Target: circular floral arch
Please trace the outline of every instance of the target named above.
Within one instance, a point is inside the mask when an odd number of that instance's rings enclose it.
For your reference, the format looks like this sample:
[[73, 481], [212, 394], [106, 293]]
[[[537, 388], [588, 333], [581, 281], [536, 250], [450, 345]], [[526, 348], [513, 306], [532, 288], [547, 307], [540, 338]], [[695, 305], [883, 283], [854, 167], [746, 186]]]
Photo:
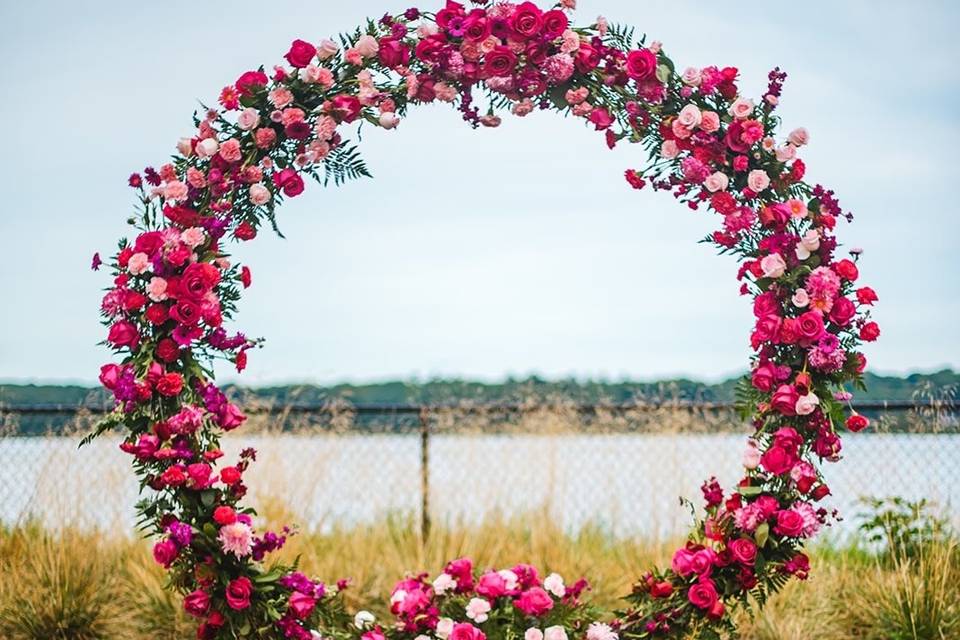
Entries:
[[[214, 383], [212, 361], [227, 358], [241, 372], [256, 341], [226, 328], [252, 272], [228, 259], [227, 242], [253, 240], [285, 199], [300, 196], [310, 176], [327, 185], [368, 175], [357, 148], [344, 137], [356, 122], [393, 130], [413, 105], [448, 101], [471, 126], [496, 127], [505, 111], [520, 117], [544, 109], [572, 116], [603, 134], [607, 146], [637, 142], [649, 156], [643, 168], [624, 173], [629, 186], [666, 191], [691, 208], [715, 214], [720, 228], [705, 240], [739, 260], [740, 293], [753, 299], [751, 374], [738, 387], [738, 404], [755, 428], [744, 456], [744, 478], [728, 493], [712, 478], [702, 486], [706, 510], [668, 569], [646, 572], [611, 625], [590, 625], [587, 638], [680, 636], [715, 637], [732, 628], [729, 610], [754, 596], [761, 602], [793, 576], [805, 578], [810, 567], [802, 547], [833, 515], [817, 504], [830, 494], [817, 463], [839, 459], [841, 430], [863, 430], [868, 421], [848, 408], [848, 385], [860, 386], [865, 363], [859, 344], [877, 339], [880, 330], [868, 316], [877, 295], [868, 287], [857, 288], [859, 250], [841, 260], [834, 233], [837, 224], [852, 217], [842, 211], [832, 191], [804, 182], [806, 167], [797, 155], [810, 136], [802, 127], [780, 136], [776, 109], [786, 73], [771, 71], [766, 93], [756, 102], [740, 94], [736, 67], [689, 68], [679, 73], [659, 42], [634, 41], [632, 30], [610, 26], [602, 19], [587, 27], [571, 27], [567, 14], [576, 0], [565, 0], [549, 10], [525, 3], [452, 2], [434, 13], [411, 9], [373, 21], [336, 41], [293, 41], [282, 65], [245, 72], [219, 94], [220, 107], [195, 116], [195, 132], [180, 141], [173, 161], [129, 177], [139, 196], [134, 238], [122, 240], [108, 264], [114, 278], [101, 306], [108, 344], [122, 362], [103, 365], [99, 380], [113, 393], [117, 406], [93, 435], [120, 428], [146, 496], [137, 506], [143, 528], [155, 537], [154, 557], [170, 571], [171, 587], [185, 594], [184, 608], [198, 618], [200, 638], [270, 637], [301, 638], [363, 634], [366, 640], [431, 634], [454, 640], [483, 640], [478, 611], [505, 601], [521, 619], [536, 621], [546, 603], [577, 608], [579, 589], [552, 587], [525, 564], [497, 574], [507, 579], [502, 591], [481, 586], [498, 580], [485, 573], [474, 588], [469, 560], [454, 561], [431, 584], [422, 577], [401, 582], [391, 600], [400, 622], [390, 629], [342, 623], [335, 595], [344, 585], [328, 586], [264, 558], [283, 545], [286, 533], [254, 531], [243, 477], [256, 452], [245, 449], [235, 461], [224, 461], [219, 437], [244, 423], [244, 415]], [[472, 622], [445, 629], [438, 610], [475, 595], [459, 607]]]

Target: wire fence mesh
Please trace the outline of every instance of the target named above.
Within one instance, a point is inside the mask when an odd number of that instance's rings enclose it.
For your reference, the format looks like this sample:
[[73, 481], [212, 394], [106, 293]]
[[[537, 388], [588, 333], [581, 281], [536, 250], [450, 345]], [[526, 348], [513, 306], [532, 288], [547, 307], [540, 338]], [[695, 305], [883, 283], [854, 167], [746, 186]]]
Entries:
[[[226, 460], [235, 459], [241, 448], [255, 447], [258, 460], [247, 473], [251, 502], [269, 522], [290, 518], [309, 531], [364, 524], [392, 515], [415, 516], [426, 529], [431, 521], [470, 525], [491, 516], [552, 519], [570, 531], [596, 525], [616, 536], [639, 536], [658, 541], [684, 534], [691, 520], [678, 498], [698, 498], [700, 484], [712, 474], [729, 487], [739, 478], [745, 436], [750, 430], [725, 404], [633, 403], [628, 405], [582, 404], [560, 401], [489, 405], [464, 403], [438, 406], [400, 405], [353, 406], [343, 401], [319, 406], [277, 406], [251, 400], [246, 407], [251, 416], [244, 428], [225, 437]], [[132, 532], [138, 489], [128, 457], [118, 449], [119, 437], [106, 436], [78, 450], [79, 437], [97, 420], [96, 409], [51, 407], [0, 407], [0, 523], [11, 526], [31, 520], [52, 528], [65, 526]], [[952, 400], [861, 408], [875, 423], [869, 432], [845, 437], [842, 464], [825, 464], [825, 474], [834, 494], [828, 500], [846, 516], [828, 535], [843, 541], [855, 535], [859, 499], [866, 497], [927, 498], [956, 524], [960, 497], [960, 431]]]

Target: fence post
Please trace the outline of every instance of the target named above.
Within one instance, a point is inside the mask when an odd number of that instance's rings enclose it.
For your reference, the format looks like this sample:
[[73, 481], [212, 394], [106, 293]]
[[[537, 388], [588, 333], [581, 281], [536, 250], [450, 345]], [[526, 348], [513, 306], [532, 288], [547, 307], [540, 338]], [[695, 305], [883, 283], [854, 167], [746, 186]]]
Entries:
[[429, 413], [427, 407], [422, 406], [419, 413], [420, 427], [420, 461], [421, 483], [421, 517], [420, 526], [422, 543], [425, 544], [429, 536], [431, 527], [430, 508], [429, 469]]

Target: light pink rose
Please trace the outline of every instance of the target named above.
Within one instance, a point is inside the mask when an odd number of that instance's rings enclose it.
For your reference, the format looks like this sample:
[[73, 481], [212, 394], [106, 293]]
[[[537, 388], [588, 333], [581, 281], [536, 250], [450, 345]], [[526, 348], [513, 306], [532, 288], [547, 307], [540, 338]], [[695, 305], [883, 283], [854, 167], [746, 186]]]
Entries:
[[768, 187], [770, 183], [770, 179], [766, 172], [759, 169], [751, 171], [748, 175], [748, 178], [747, 182], [750, 189], [756, 193], [760, 193]]
[[707, 189], [707, 190], [711, 192], [723, 191], [727, 189], [729, 182], [728, 176], [722, 172], [718, 171], [707, 177], [703, 184]]
[[421, 22], [417, 29], [417, 35], [421, 38], [427, 38], [437, 33], [439, 29], [437, 25], [431, 22]]
[[531, 627], [525, 631], [524, 640], [544, 640], [544, 635], [542, 631], [534, 627]]
[[363, 35], [358, 40], [354, 47], [363, 58], [369, 58], [378, 53], [379, 45], [377, 39], [370, 35]]
[[806, 128], [801, 127], [792, 131], [788, 136], [788, 141], [792, 144], [798, 147], [803, 146], [809, 143], [809, 133]]
[[199, 157], [204, 158], [209, 158], [216, 154], [219, 148], [218, 142], [212, 138], [206, 138], [196, 143], [196, 152]]
[[190, 138], [181, 138], [178, 142], [176, 147], [179, 153], [184, 157], [189, 157], [193, 155], [192, 142]]
[[159, 277], [153, 277], [148, 284], [146, 288], [147, 294], [150, 299], [155, 302], [160, 302], [165, 300], [168, 298], [167, 291], [168, 282], [163, 278]]
[[387, 112], [380, 115], [379, 120], [380, 126], [386, 129], [394, 129], [400, 123], [400, 119], [395, 113]]
[[740, 119], [744, 119], [751, 116], [754, 110], [755, 106], [752, 100], [742, 97], [738, 97], [731, 105], [729, 108], [729, 114], [735, 118]]
[[301, 81], [309, 84], [318, 83], [320, 72], [320, 67], [314, 63], [300, 69], [298, 75]]
[[788, 162], [796, 157], [797, 147], [791, 144], [787, 144], [777, 148], [775, 153], [776, 157], [779, 162]]
[[661, 155], [663, 158], [670, 159], [676, 158], [679, 154], [679, 149], [676, 142], [673, 140], [667, 140], [663, 142], [661, 149]]
[[317, 48], [317, 57], [321, 60], [326, 60], [334, 56], [339, 50], [339, 45], [335, 42], [329, 39], [322, 40]]
[[332, 87], [334, 83], [334, 78], [333, 74], [331, 70], [324, 67], [321, 67], [318, 72], [317, 83], [323, 87], [323, 88], [328, 89]]
[[819, 404], [819, 398], [812, 392], [800, 397], [797, 401], [795, 410], [798, 415], [809, 415], [816, 409]]
[[744, 453], [742, 461], [745, 468], [749, 470], [755, 470], [760, 465], [761, 454], [756, 442], [750, 438], [747, 443], [747, 448]]
[[782, 277], [786, 270], [786, 264], [782, 256], [778, 253], [774, 253], [766, 256], [761, 260], [761, 267], [764, 277], [776, 279]]
[[713, 133], [720, 129], [720, 119], [718, 113], [711, 111], [702, 111], [701, 116], [700, 129], [706, 133]]
[[688, 104], [681, 109], [676, 121], [688, 129], [696, 128], [700, 123], [702, 118], [700, 109], [696, 105]]
[[554, 625], [546, 628], [544, 631], [544, 640], [568, 640], [567, 634], [564, 628], [559, 625]]
[[253, 130], [260, 124], [260, 116], [258, 111], [251, 107], [245, 109], [239, 114], [237, 124], [242, 130], [249, 131]]
[[453, 102], [458, 95], [458, 90], [454, 87], [444, 82], [438, 82], [434, 84], [434, 89], [437, 99], [443, 102]]
[[250, 186], [249, 193], [251, 202], [255, 205], [260, 206], [265, 204], [271, 200], [271, 191], [262, 184], [258, 183]]
[[684, 125], [679, 119], [673, 120], [671, 127], [673, 133], [675, 137], [681, 139], [681, 140], [689, 138], [692, 134], [692, 130]]
[[795, 291], [791, 299], [792, 304], [798, 308], [804, 308], [808, 306], [810, 301], [809, 295], [805, 289], [801, 288]]
[[681, 78], [683, 83], [689, 86], [696, 87], [701, 84], [701, 73], [699, 69], [692, 67], [688, 67], [682, 72]]
[[801, 239], [796, 248], [796, 254], [799, 260], [805, 260], [810, 257], [811, 254], [819, 249], [820, 245], [820, 237], [818, 232], [813, 229], [809, 229]]

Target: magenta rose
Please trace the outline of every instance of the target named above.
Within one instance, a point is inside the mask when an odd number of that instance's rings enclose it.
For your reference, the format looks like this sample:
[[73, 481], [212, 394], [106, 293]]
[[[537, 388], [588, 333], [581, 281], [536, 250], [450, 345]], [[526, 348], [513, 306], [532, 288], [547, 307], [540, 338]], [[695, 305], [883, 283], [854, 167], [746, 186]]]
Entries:
[[774, 340], [778, 336], [781, 325], [781, 318], [775, 315], [768, 315], [757, 319], [753, 335], [753, 337], [761, 342]]
[[752, 373], [751, 378], [752, 385], [757, 389], [764, 392], [770, 392], [777, 379], [777, 367], [773, 364], [769, 362], [764, 362], [756, 367]]
[[588, 117], [589, 121], [594, 124], [597, 131], [608, 129], [613, 124], [614, 119], [607, 108], [599, 107], [592, 110]]
[[545, 38], [549, 40], [553, 40], [563, 35], [569, 25], [569, 21], [565, 13], [560, 10], [554, 9], [543, 14], [543, 30]]
[[253, 95], [254, 91], [262, 87], [266, 86], [269, 80], [265, 73], [261, 71], [247, 71], [239, 77], [235, 84], [237, 90], [241, 96], [248, 97]]
[[117, 364], [108, 364], [102, 366], [100, 371], [99, 380], [104, 387], [110, 390], [115, 388], [122, 370]]
[[463, 23], [463, 28], [464, 38], [469, 41], [476, 43], [481, 42], [491, 35], [491, 24], [485, 15], [484, 10], [477, 10], [472, 12]]
[[448, 640], [486, 640], [486, 636], [481, 630], [469, 623], [459, 623], [454, 625], [448, 637]]
[[153, 550], [153, 556], [155, 561], [166, 568], [169, 568], [179, 555], [179, 550], [175, 542], [169, 539], [155, 543]]
[[350, 95], [341, 94], [334, 97], [331, 102], [333, 115], [338, 121], [348, 123], [355, 121], [360, 114], [362, 106], [358, 98]]
[[709, 548], [705, 548], [699, 550], [692, 555], [690, 566], [693, 572], [701, 575], [708, 574], [718, 559], [716, 552]]
[[533, 587], [523, 592], [514, 602], [515, 607], [528, 616], [539, 617], [552, 609], [554, 604], [552, 599], [548, 593], [539, 587]]
[[116, 347], [133, 346], [138, 342], [140, 337], [137, 329], [130, 321], [122, 320], [115, 323], [110, 327], [108, 335], [108, 341]]
[[196, 590], [184, 597], [184, 608], [187, 613], [196, 617], [202, 617], [206, 615], [210, 607], [210, 598], [208, 594], [201, 590]]
[[315, 46], [301, 39], [294, 40], [289, 51], [284, 57], [293, 67], [299, 68], [303, 68], [308, 66], [316, 55], [317, 51]]
[[784, 384], [779, 387], [773, 395], [771, 402], [772, 407], [784, 416], [792, 416], [796, 415], [796, 403], [799, 398], [799, 394], [793, 386], [788, 384]]
[[688, 599], [695, 607], [707, 610], [713, 608], [718, 601], [719, 597], [713, 581], [707, 578], [703, 578], [689, 588], [688, 595]]
[[582, 73], [586, 73], [596, 68], [599, 64], [601, 57], [597, 49], [590, 44], [582, 41], [580, 47], [576, 55], [575, 62], [577, 69]]
[[238, 611], [246, 609], [250, 606], [250, 600], [253, 590], [253, 585], [250, 579], [246, 575], [229, 582], [225, 594], [228, 606], [233, 609]]
[[803, 442], [803, 438], [793, 427], [782, 427], [774, 433], [774, 444], [784, 449], [795, 456]]
[[822, 316], [819, 312], [811, 310], [806, 312], [797, 318], [797, 332], [802, 341], [813, 342], [819, 339], [824, 334], [824, 324]]
[[759, 295], [754, 299], [753, 308], [753, 312], [756, 318], [762, 318], [771, 315], [779, 316], [782, 311], [782, 307], [774, 293], [768, 291]]
[[392, 38], [379, 40], [378, 58], [381, 64], [391, 69], [408, 64], [410, 59], [410, 51], [408, 47], [401, 42]]
[[284, 194], [289, 197], [294, 197], [301, 194], [304, 190], [304, 181], [294, 168], [288, 167], [273, 175], [273, 182], [276, 187], [283, 190]]
[[485, 55], [483, 70], [484, 74], [491, 77], [504, 77], [512, 74], [517, 62], [516, 54], [508, 47], [504, 46], [497, 46], [490, 52]]
[[632, 51], [627, 55], [626, 66], [627, 73], [630, 78], [638, 81], [647, 79], [653, 76], [656, 70], [657, 63], [657, 59], [655, 54], [647, 48]]
[[738, 563], [750, 565], [754, 563], [757, 553], [757, 547], [753, 540], [746, 538], [739, 538], [728, 542], [727, 546], [730, 551], [731, 555]]
[[539, 33], [543, 26], [543, 15], [541, 10], [532, 2], [524, 2], [517, 7], [510, 19], [510, 25], [514, 32], [518, 35], [525, 38], [531, 38]]
[[800, 537], [802, 534], [804, 521], [802, 516], [795, 511], [789, 510], [781, 510], [776, 513], [776, 523], [774, 527], [774, 532], [781, 536], [790, 537]]
[[312, 612], [316, 604], [316, 599], [300, 592], [295, 592], [290, 596], [289, 603], [289, 607], [294, 616], [301, 620], [306, 619]]
[[506, 594], [507, 590], [505, 579], [497, 573], [492, 571], [482, 575], [476, 586], [476, 590], [477, 594], [492, 601]]
[[763, 453], [760, 462], [764, 469], [770, 473], [776, 475], [781, 475], [790, 471], [796, 462], [796, 457], [782, 447], [778, 446], [773, 446]]
[[849, 325], [851, 321], [856, 314], [856, 307], [852, 301], [845, 297], [841, 296], [835, 300], [834, 304], [830, 312], [829, 317], [830, 321], [836, 325], [842, 327]]
[[449, 562], [445, 568], [444, 572], [453, 577], [457, 583], [457, 592], [469, 591], [473, 588], [472, 561], [468, 558], [461, 558], [456, 560]]
[[682, 548], [675, 551], [671, 563], [671, 567], [674, 572], [683, 577], [685, 577], [693, 573], [693, 561], [694, 553], [687, 548]]

